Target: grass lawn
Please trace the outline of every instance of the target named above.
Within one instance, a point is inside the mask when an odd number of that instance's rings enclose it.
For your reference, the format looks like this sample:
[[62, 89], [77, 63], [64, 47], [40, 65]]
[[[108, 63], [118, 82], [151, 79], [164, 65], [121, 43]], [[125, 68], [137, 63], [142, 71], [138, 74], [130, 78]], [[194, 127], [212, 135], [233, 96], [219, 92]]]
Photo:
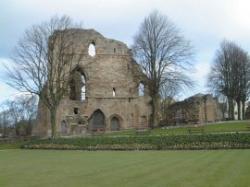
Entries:
[[[187, 127], [187, 126], [172, 128], [167, 129], [161, 128], [156, 128], [152, 130], [147, 134], [152, 135], [183, 135], [191, 133], [193, 134], [196, 133], [218, 133], [237, 132], [245, 132], [250, 131], [250, 121], [231, 121], [229, 122], [222, 122], [214, 124], [210, 124], [196, 127]], [[132, 135], [136, 135], [136, 131], [132, 129], [133, 130], [128, 130], [106, 134], [104, 135], [107, 136], [115, 136]]]
[[104, 186], [111, 187], [130, 186], [143, 187], [147, 186], [152, 187], [157, 186], [161, 187], [166, 186], [200, 187], [213, 186], [228, 186], [243, 187], [250, 186], [250, 150], [229, 150], [207, 151], [130, 151], [119, 152], [105, 151], [100, 152], [74, 151], [62, 151], [32, 150], [9, 149], [7, 150], [0, 150], [0, 187], [11, 186], [11, 187], [50, 186], [71, 187], [80, 186]]

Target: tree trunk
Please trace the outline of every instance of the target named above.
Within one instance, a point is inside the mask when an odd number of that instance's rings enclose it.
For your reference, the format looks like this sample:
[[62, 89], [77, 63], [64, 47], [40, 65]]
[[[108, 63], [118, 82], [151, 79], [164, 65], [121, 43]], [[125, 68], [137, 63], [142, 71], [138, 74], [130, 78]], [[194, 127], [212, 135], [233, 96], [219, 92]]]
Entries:
[[241, 120], [241, 105], [240, 101], [237, 101], [237, 105], [238, 115], [238, 120]]
[[154, 124], [153, 126], [155, 119], [155, 106], [153, 100], [152, 98], [152, 101], [151, 106], [152, 112], [150, 116], [150, 122], [149, 126], [152, 130], [154, 126]]
[[53, 107], [50, 109], [50, 116], [51, 130], [51, 137], [54, 138], [56, 137], [56, 116], [57, 108]]
[[7, 137], [7, 128], [4, 124], [3, 129], [3, 137]]
[[245, 118], [245, 101], [242, 101], [242, 120], [246, 119]]
[[230, 97], [228, 100], [229, 108], [229, 118], [230, 120], [234, 120], [234, 108], [233, 101]]
[[156, 96], [152, 96], [151, 106], [152, 108], [152, 113], [150, 119], [150, 128], [152, 128], [152, 129], [158, 125], [158, 97]]
[[226, 114], [225, 116], [226, 112], [226, 108], [225, 105], [227, 105], [223, 103], [222, 108], [222, 116], [224, 121], [226, 118]]

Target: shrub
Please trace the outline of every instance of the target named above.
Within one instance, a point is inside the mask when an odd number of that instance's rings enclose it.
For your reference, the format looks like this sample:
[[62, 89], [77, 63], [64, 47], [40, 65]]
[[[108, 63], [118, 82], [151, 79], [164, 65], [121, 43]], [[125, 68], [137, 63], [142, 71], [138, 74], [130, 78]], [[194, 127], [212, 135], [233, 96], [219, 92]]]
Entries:
[[23, 145], [23, 148], [40, 149], [71, 149], [94, 150], [156, 150], [179, 149], [218, 149], [241, 148], [250, 148], [250, 133], [232, 133], [228, 134], [203, 134], [197, 135], [193, 134], [187, 135], [156, 136], [144, 136], [110, 137], [101, 136], [97, 137], [71, 138], [62, 138], [52, 139], [34, 140], [29, 142]]

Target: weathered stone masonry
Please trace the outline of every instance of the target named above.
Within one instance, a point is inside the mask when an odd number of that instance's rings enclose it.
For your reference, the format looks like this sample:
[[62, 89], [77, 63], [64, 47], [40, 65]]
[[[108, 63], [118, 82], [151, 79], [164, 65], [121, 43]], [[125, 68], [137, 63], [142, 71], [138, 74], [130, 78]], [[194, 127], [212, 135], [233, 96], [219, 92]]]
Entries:
[[212, 95], [208, 94], [205, 95], [201, 94], [197, 94], [188, 98], [183, 101], [177, 102], [169, 106], [169, 123], [172, 125], [191, 124], [195, 123], [196, 124], [204, 124], [206, 123], [220, 121], [222, 118], [222, 114], [219, 108], [217, 99], [212, 97]]
[[[133, 59], [130, 51], [124, 43], [111, 39], [107, 39], [94, 30], [90, 30], [78, 29], [73, 38], [74, 46], [79, 52], [83, 52], [84, 54], [80, 64], [77, 65], [72, 73], [71, 81], [69, 87], [69, 92], [60, 103], [57, 115], [57, 130], [59, 134], [64, 135], [82, 134], [87, 132], [96, 131], [108, 131], [133, 128], [143, 128], [148, 127], [150, 112], [151, 114], [150, 103], [150, 98], [147, 94], [147, 88], [145, 84], [143, 92], [139, 94], [139, 85], [144, 83], [142, 74]], [[46, 136], [51, 134], [48, 111], [40, 102], [38, 114], [38, 123], [33, 133], [35, 135]]]

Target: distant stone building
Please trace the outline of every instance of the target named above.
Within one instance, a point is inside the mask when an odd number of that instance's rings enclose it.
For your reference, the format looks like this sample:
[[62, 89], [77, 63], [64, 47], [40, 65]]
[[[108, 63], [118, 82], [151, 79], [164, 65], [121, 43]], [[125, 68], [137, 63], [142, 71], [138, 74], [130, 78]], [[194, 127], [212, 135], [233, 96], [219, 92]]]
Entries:
[[245, 119], [250, 119], [250, 102], [248, 102], [247, 101], [246, 106]]
[[[72, 79], [69, 86], [69, 90], [60, 104], [57, 115], [57, 133], [63, 135], [83, 134], [87, 132], [100, 131], [115, 131], [123, 129], [136, 128], [147, 128], [149, 125], [149, 117], [151, 113], [150, 102], [150, 98], [147, 93], [147, 86], [144, 85], [145, 77], [139, 70], [138, 66], [134, 61], [130, 49], [123, 43], [112, 39], [108, 39], [104, 37], [99, 33], [93, 30], [78, 29], [73, 39], [74, 46], [84, 53], [83, 60], [76, 66], [72, 72]], [[47, 136], [51, 134], [51, 129], [49, 119], [49, 111], [39, 102], [38, 117], [38, 123], [33, 132], [34, 135], [43, 136]]]
[[177, 102], [171, 105], [170, 104], [168, 115], [168, 123], [171, 125], [188, 124], [192, 123], [193, 124], [203, 124], [205, 123], [218, 121], [222, 119], [222, 114], [219, 107], [217, 100], [214, 98], [209, 94], [203, 95], [205, 94], [197, 94], [193, 96], [188, 98], [183, 101]]

